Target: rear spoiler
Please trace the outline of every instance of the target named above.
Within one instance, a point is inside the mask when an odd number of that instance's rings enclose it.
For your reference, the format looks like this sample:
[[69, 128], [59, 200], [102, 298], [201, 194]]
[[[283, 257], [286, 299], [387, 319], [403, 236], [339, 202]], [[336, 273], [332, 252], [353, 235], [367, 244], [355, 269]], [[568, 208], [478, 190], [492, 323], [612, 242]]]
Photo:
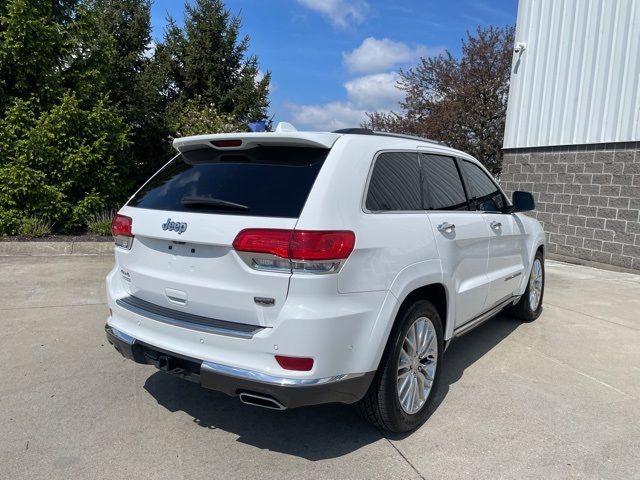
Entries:
[[[329, 149], [341, 135], [335, 133], [313, 132], [283, 131], [281, 132], [266, 132], [256, 133], [252, 132], [198, 135], [178, 138], [173, 141], [173, 147], [179, 152], [201, 149], [207, 147], [225, 151], [242, 150], [264, 145], [277, 146], [307, 147], [324, 148]], [[227, 145], [223, 144], [218, 146], [214, 144], [225, 140]]]

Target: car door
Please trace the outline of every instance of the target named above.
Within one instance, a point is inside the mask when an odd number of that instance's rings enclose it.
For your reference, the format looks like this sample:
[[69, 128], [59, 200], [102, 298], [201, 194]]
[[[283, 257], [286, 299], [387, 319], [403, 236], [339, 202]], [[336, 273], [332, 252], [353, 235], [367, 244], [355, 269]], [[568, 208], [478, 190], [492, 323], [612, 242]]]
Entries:
[[423, 182], [425, 207], [435, 236], [444, 274], [444, 280], [449, 289], [455, 310], [455, 329], [482, 313], [488, 292], [487, 268], [489, 252], [489, 234], [488, 227], [481, 214], [469, 211], [468, 203], [459, 169], [454, 158], [430, 153], [421, 153], [421, 171]]
[[525, 269], [526, 251], [526, 238], [521, 222], [517, 222], [515, 216], [508, 211], [508, 204], [504, 195], [490, 175], [478, 164], [465, 160], [461, 160], [460, 164], [469, 197], [470, 209], [481, 213], [490, 233], [488, 268], [487, 272], [489, 287], [485, 309], [489, 309], [511, 297], [516, 293]]

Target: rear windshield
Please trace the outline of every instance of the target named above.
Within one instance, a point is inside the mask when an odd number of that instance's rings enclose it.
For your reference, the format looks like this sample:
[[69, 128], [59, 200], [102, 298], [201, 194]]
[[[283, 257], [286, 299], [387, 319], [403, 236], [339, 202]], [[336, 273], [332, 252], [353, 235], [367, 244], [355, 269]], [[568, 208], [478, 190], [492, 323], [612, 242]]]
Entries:
[[130, 206], [156, 210], [206, 212], [222, 214], [298, 218], [311, 188], [328, 153], [329, 149], [298, 147], [257, 147], [248, 150], [222, 152], [211, 148], [207, 148], [185, 152], [176, 157], [152, 178], [129, 202]]

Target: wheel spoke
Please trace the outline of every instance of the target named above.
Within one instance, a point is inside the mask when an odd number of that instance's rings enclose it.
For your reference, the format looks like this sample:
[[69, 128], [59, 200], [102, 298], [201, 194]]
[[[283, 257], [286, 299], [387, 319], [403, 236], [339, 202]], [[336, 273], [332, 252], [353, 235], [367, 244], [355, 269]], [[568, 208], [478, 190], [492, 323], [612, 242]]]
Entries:
[[435, 354], [437, 350], [436, 339], [435, 331], [431, 331], [429, 332], [430, 334], [429, 339], [424, 352], [420, 359], [422, 359]]
[[407, 349], [407, 353], [411, 356], [415, 355], [416, 349], [417, 348], [416, 341], [415, 331], [413, 327], [411, 327], [407, 333], [405, 340], [405, 344], [410, 348]]
[[411, 363], [410, 357], [403, 347], [400, 352], [399, 364], [398, 365], [398, 370], [407, 369], [410, 367]]
[[417, 393], [417, 382], [416, 378], [412, 376], [411, 385], [409, 406], [411, 410], [414, 410], [415, 408]]
[[426, 322], [424, 319], [420, 319], [414, 323], [416, 331], [417, 343], [418, 348], [416, 349], [420, 357], [424, 351], [427, 339], [428, 330], [426, 326]]
[[409, 390], [412, 380], [412, 375], [408, 375], [404, 377], [404, 378], [401, 382], [399, 381], [398, 391], [401, 402], [403, 402], [406, 397]]

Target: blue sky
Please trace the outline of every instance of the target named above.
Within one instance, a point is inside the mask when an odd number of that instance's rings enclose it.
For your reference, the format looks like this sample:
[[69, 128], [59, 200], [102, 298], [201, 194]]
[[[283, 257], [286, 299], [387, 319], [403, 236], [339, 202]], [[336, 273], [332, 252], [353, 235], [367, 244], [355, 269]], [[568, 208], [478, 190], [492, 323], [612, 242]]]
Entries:
[[[394, 87], [398, 69], [415, 65], [419, 57], [437, 54], [445, 49], [459, 55], [460, 41], [466, 31], [475, 29], [477, 25], [493, 25], [502, 26], [515, 23], [518, 0], [407, 0], [402, 2], [363, 0], [226, 0], [226, 6], [234, 13], [240, 13], [243, 21], [243, 32], [251, 37], [250, 52], [258, 56], [261, 69], [272, 73], [271, 103], [270, 112], [276, 121], [289, 121], [301, 129], [331, 130], [360, 124], [366, 111], [387, 111], [395, 109], [403, 94]], [[153, 37], [158, 40], [162, 37], [167, 13], [181, 23], [184, 4], [179, 0], [154, 0], [152, 11]]]

